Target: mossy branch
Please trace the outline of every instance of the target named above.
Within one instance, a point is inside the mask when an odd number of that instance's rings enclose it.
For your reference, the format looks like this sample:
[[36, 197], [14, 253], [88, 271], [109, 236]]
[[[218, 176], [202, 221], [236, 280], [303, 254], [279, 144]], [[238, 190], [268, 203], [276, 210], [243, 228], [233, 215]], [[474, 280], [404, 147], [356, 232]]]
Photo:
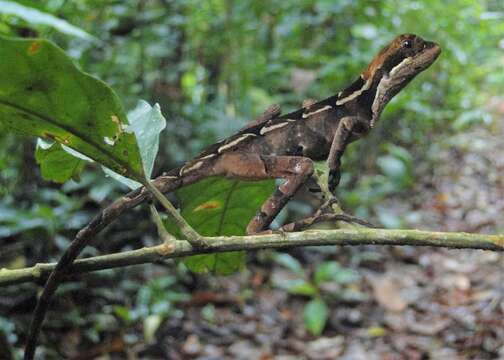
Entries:
[[[119, 253], [88, 258], [76, 261], [68, 270], [67, 275], [146, 263], [152, 263], [160, 260], [177, 258], [199, 254], [243, 250], [273, 249], [300, 246], [344, 245], [348, 246], [365, 245], [400, 245], [441, 247], [455, 249], [473, 249], [497, 251], [504, 251], [504, 235], [491, 235], [454, 232], [435, 232], [415, 230], [392, 230], [358, 228], [354, 229], [322, 230], [308, 230], [301, 232], [248, 236], [208, 237], [203, 238], [209, 246], [202, 248], [194, 248], [186, 240], [178, 240], [170, 244], [165, 244]], [[4, 286], [28, 282], [39, 282], [44, 280], [54, 268], [56, 264], [38, 264], [32, 267], [14, 270], [0, 269], [0, 286]]]

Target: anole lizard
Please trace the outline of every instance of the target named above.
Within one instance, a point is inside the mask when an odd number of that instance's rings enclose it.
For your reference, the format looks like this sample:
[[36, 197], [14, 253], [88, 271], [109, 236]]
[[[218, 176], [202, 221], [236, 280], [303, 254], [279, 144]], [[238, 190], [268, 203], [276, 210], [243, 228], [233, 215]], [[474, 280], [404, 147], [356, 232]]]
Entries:
[[[313, 173], [313, 161], [326, 160], [330, 170], [329, 189], [333, 192], [339, 183], [341, 158], [347, 145], [364, 136], [374, 127], [387, 103], [418, 74], [430, 66], [442, 52], [439, 45], [412, 34], [405, 34], [397, 37], [380, 52], [352, 84], [339, 93], [319, 102], [311, 103], [296, 111], [281, 116], [279, 107], [273, 106], [257, 119], [235, 134], [207, 148], [195, 158], [157, 178], [154, 183], [163, 193], [170, 192], [210, 176], [222, 176], [247, 180], [281, 178], [285, 180], [266, 201], [247, 227], [247, 234], [255, 234], [266, 230], [275, 217], [288, 201]], [[36, 308], [24, 359], [31, 359], [34, 354], [36, 339], [49, 303], [66, 270], [94, 235], [115, 219], [125, 210], [133, 207], [144, 201], [150, 195], [146, 189], [139, 189], [128, 194], [107, 207], [80, 231], [57, 265], [47, 282]]]

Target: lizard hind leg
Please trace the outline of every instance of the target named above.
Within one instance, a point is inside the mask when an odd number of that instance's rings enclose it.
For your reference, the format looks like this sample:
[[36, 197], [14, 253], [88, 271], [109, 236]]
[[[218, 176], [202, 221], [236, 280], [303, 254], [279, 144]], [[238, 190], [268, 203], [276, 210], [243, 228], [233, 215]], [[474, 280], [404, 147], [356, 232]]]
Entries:
[[214, 167], [215, 175], [223, 175], [248, 180], [258, 180], [265, 179], [280, 178], [285, 180], [263, 204], [257, 214], [252, 218], [247, 227], [247, 234], [255, 234], [264, 231], [280, 211], [298, 190], [313, 173], [313, 164], [312, 160], [306, 157], [296, 156], [282, 156], [264, 155], [233, 152], [235, 153], [224, 154], [216, 163]]

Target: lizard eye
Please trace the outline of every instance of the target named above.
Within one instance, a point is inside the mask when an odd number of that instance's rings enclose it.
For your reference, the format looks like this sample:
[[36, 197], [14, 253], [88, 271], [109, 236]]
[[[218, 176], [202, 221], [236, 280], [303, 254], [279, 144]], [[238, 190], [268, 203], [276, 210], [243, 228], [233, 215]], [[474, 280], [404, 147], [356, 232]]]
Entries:
[[411, 40], [404, 40], [402, 43], [402, 47], [404, 48], [408, 48], [408, 49], [412, 47], [413, 44]]

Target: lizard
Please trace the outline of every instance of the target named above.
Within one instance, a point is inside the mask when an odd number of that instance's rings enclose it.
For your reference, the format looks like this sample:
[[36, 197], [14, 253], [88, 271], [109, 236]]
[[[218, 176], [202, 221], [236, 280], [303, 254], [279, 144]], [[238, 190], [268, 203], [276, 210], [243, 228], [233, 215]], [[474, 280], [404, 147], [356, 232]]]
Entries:
[[[231, 136], [208, 147], [197, 156], [178, 167], [170, 170], [154, 180], [153, 184], [164, 194], [211, 176], [222, 176], [244, 180], [279, 179], [284, 180], [264, 203], [249, 223], [246, 230], [247, 234], [258, 234], [265, 231], [279, 212], [299, 189], [314, 173], [313, 161], [326, 160], [329, 168], [329, 189], [333, 194], [340, 181], [341, 157], [349, 144], [365, 136], [376, 124], [386, 104], [416, 76], [430, 66], [442, 52], [439, 45], [413, 34], [403, 34], [396, 37], [378, 53], [355, 81], [338, 93], [323, 100], [306, 102], [301, 109], [282, 115], [279, 106], [272, 106], [255, 120]], [[126, 210], [136, 206], [151, 196], [146, 188], [140, 188], [129, 193], [102, 210], [88, 225], [79, 231], [49, 277], [35, 309], [25, 351], [25, 359], [33, 359], [38, 334], [51, 299], [69, 266], [94, 235], [118, 217]], [[298, 230], [298, 226], [283, 226], [284, 231]]]

